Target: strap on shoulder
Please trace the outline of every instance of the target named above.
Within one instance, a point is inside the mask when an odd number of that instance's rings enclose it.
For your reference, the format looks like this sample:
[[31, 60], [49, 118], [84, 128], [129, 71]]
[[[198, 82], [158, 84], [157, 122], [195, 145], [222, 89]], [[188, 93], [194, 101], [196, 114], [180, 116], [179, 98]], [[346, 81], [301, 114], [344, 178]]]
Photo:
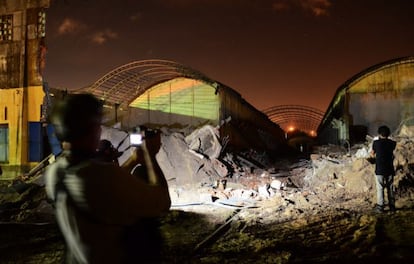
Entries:
[[60, 167], [57, 170], [57, 181], [55, 185], [54, 195], [55, 201], [56, 202], [58, 194], [65, 192], [69, 203], [73, 206], [77, 212], [85, 218], [89, 220], [90, 222], [97, 223], [99, 222], [96, 217], [92, 215], [87, 211], [79, 206], [73, 198], [66, 185], [64, 181], [66, 175], [64, 170], [66, 170], [64, 168]]

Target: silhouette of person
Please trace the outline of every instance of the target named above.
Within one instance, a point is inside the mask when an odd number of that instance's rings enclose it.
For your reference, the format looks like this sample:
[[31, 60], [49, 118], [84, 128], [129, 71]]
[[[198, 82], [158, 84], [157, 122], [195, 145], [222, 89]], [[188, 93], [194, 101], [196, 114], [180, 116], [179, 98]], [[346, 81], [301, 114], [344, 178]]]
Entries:
[[396, 146], [396, 142], [388, 138], [390, 135], [390, 129], [386, 126], [380, 126], [378, 129], [379, 139], [374, 141], [372, 146], [371, 157], [375, 157], [375, 166], [377, 198], [377, 203], [375, 209], [378, 212], [384, 212], [384, 188], [387, 192], [388, 203], [390, 211], [395, 211], [395, 205], [394, 192], [393, 181], [395, 173], [393, 162], [394, 157], [393, 153]]
[[[127, 263], [138, 262], [133, 258], [139, 256], [141, 263], [158, 259], [159, 250], [150, 247], [160, 244], [139, 242], [135, 247], [128, 244], [128, 228], [144, 224], [143, 219], [158, 217], [168, 212], [171, 203], [167, 183], [155, 157], [160, 147], [160, 134], [144, 141], [140, 148], [136, 148], [133, 155], [121, 167], [113, 163], [103, 162], [96, 158], [96, 151], [99, 146], [101, 130], [102, 104], [98, 99], [89, 94], [75, 94], [66, 96], [63, 101], [57, 102], [52, 110], [50, 120], [55, 128], [56, 135], [62, 143], [63, 153], [46, 171], [46, 188], [48, 196], [55, 202], [56, 216], [58, 224], [66, 241], [68, 263]], [[135, 177], [129, 173], [137, 163], [145, 164], [146, 172], [143, 177]], [[133, 249], [134, 256], [127, 249]]]

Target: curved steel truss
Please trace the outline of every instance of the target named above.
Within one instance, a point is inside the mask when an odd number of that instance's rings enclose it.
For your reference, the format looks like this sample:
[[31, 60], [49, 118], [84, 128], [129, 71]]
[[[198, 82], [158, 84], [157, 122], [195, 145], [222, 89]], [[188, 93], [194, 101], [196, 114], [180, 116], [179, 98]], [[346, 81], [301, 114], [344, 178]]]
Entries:
[[317, 129], [324, 115], [324, 112], [318, 109], [310, 107], [298, 105], [281, 105], [279, 106], [271, 107], [261, 111], [268, 116], [270, 120], [277, 124], [286, 132], [294, 130], [299, 130], [307, 133], [313, 135], [315, 135]]
[[203, 74], [195, 70], [181, 64], [172, 61], [162, 60], [144, 60], [140, 61], [135, 61], [121, 66], [109, 72], [103, 76], [92, 85], [83, 90], [91, 93], [105, 101], [122, 105], [128, 105], [147, 90], [157, 84], [181, 77], [199, 80], [214, 85], [215, 81], [209, 78]]

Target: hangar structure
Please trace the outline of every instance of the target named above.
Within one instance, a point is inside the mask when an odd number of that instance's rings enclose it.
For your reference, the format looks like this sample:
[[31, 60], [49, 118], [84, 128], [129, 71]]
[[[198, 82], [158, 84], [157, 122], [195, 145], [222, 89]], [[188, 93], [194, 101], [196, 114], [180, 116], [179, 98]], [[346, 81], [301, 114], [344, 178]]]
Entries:
[[310, 136], [315, 137], [317, 129], [323, 117], [324, 112], [316, 108], [311, 107], [307, 106], [297, 105], [279, 105], [262, 110], [272, 121], [276, 123], [287, 133], [297, 131], [304, 132]]
[[121, 66], [106, 74], [85, 90], [104, 100], [107, 108], [113, 108], [113, 116], [108, 116], [110, 122], [120, 122], [122, 126], [128, 128], [140, 123], [148, 123], [162, 125], [168, 125], [174, 123], [188, 123], [192, 125], [206, 121], [217, 123], [218, 116], [211, 116], [217, 112], [218, 106], [217, 96], [211, 96], [210, 92], [217, 93], [218, 83], [197, 71], [173, 61], [156, 60], [135, 61]]
[[386, 125], [390, 127], [391, 131], [396, 131], [403, 125], [414, 125], [414, 57], [410, 56], [391, 60], [373, 66], [355, 75], [338, 88], [336, 93], [327, 110], [318, 129], [318, 141], [322, 144], [332, 143], [334, 144], [355, 143], [364, 141], [367, 134], [374, 136], [377, 134], [377, 128], [381, 125]]
[[228, 137], [230, 145], [237, 148], [250, 148], [274, 150], [284, 143], [284, 132], [278, 125], [274, 123], [263, 113], [255, 108], [243, 99], [239, 93], [229, 87], [210, 78], [198, 71], [176, 62], [164, 60], [144, 60], [129, 63], [116, 68], [103, 76], [90, 86], [78, 91], [90, 92], [105, 102], [106, 109], [105, 124], [110, 125], [117, 125], [126, 130], [131, 129], [139, 125], [144, 125], [152, 127], [196, 128], [207, 124], [220, 127], [221, 136]]

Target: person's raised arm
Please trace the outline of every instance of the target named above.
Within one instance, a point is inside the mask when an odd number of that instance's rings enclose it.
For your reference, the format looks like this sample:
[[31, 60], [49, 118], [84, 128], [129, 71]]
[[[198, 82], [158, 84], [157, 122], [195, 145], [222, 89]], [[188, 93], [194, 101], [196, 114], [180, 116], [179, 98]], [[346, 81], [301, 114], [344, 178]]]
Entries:
[[144, 163], [146, 170], [147, 182], [151, 185], [159, 185], [163, 186], [168, 187], [167, 182], [161, 169], [156, 159], [156, 155], [161, 147], [160, 133], [155, 133], [157, 134], [145, 138], [141, 147], [141, 153], [143, 157]]

